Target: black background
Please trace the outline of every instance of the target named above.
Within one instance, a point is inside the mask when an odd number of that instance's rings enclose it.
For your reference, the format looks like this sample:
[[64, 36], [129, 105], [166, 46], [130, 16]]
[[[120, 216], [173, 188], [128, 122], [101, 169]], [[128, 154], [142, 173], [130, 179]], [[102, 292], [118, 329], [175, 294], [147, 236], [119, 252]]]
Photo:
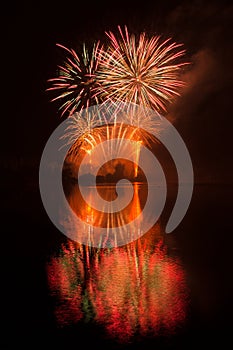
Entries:
[[[231, 208], [233, 171], [232, 152], [232, 132], [233, 128], [232, 107], [233, 78], [232, 59], [233, 46], [232, 36], [233, 8], [230, 1], [161, 1], [145, 2], [125, 1], [109, 2], [71, 1], [62, 2], [8, 2], [1, 6], [1, 119], [2, 211], [2, 276], [3, 282], [1, 288], [3, 292], [2, 304], [4, 329], [2, 339], [3, 349], [15, 349], [17, 344], [33, 349], [39, 345], [46, 345], [46, 338], [50, 332], [51, 315], [46, 286], [45, 260], [53, 246], [53, 239], [57, 242], [63, 239], [50, 222], [41, 203], [38, 184], [38, 173], [40, 158], [47, 140], [54, 129], [61, 121], [57, 105], [49, 102], [51, 96], [46, 92], [47, 80], [55, 75], [57, 66], [63, 57], [57, 47], [56, 42], [75, 49], [84, 42], [91, 43], [96, 40], [104, 38], [106, 29], [116, 31], [117, 25], [127, 25], [129, 31], [139, 33], [145, 30], [149, 35], [160, 34], [166, 38], [171, 36], [176, 42], [183, 42], [192, 65], [186, 76], [188, 87], [174, 105], [169, 107], [168, 113], [188, 147], [193, 163], [196, 184], [207, 184], [211, 186], [212, 195], [211, 204], [206, 207], [196, 195], [195, 205], [191, 206], [194, 224], [203, 225], [203, 229], [199, 231], [198, 238], [204, 246], [191, 246], [194, 241], [185, 238], [184, 242], [194, 254], [193, 258], [196, 263], [201, 265], [198, 259], [199, 249], [205, 249], [209, 247], [210, 257], [207, 264], [215, 279], [214, 288], [219, 291], [223, 287], [224, 306], [218, 308], [218, 325], [222, 324], [219, 337], [224, 339], [224, 330], [232, 323], [231, 310], [232, 283], [230, 282], [232, 241]], [[211, 219], [213, 233], [204, 237], [203, 232], [208, 232], [208, 224]], [[224, 261], [218, 268], [217, 260]], [[225, 190], [219, 192], [219, 186]], [[211, 236], [214, 242], [208, 241]]]

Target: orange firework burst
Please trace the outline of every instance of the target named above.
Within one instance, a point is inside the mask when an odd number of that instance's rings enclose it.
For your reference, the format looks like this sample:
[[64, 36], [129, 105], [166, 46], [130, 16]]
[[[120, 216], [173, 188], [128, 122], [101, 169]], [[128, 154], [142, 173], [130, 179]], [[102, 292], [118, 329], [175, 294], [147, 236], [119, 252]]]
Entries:
[[181, 57], [185, 55], [185, 50], [180, 50], [181, 45], [173, 42], [169, 39], [162, 41], [160, 36], [154, 36], [149, 39], [145, 33], [141, 33], [138, 39], [133, 34], [129, 35], [126, 25], [124, 33], [119, 25], [119, 38], [111, 32], [106, 33], [110, 41], [107, 50], [99, 49], [99, 64], [97, 74], [97, 78], [99, 89], [99, 95], [110, 101], [115, 102], [121, 101], [134, 103], [160, 111], [166, 111], [166, 105], [173, 98], [179, 94], [179, 89], [185, 85], [183, 81], [179, 79], [182, 67], [188, 64], [187, 62], [179, 62]]

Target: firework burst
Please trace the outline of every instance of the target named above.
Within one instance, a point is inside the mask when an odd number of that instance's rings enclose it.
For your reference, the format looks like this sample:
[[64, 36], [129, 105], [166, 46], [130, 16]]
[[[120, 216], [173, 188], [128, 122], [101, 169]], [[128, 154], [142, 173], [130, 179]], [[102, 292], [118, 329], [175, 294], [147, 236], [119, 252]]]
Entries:
[[185, 85], [183, 81], [179, 79], [182, 67], [189, 63], [179, 62], [181, 57], [185, 54], [185, 50], [179, 48], [183, 45], [174, 43], [169, 39], [162, 41], [160, 36], [154, 36], [148, 39], [145, 33], [141, 33], [138, 39], [133, 35], [129, 35], [126, 25], [124, 33], [118, 25], [119, 33], [119, 37], [115, 36], [112, 32], [106, 33], [110, 41], [106, 51], [102, 47], [99, 51], [99, 63], [97, 73], [98, 86], [99, 86], [98, 92], [104, 99], [116, 103], [119, 101], [130, 102], [159, 111], [166, 111], [167, 105], [175, 96], [179, 95], [179, 89]]
[[99, 109], [94, 107], [73, 113], [69, 118], [69, 122], [65, 133], [62, 138], [64, 141], [64, 146], [70, 146], [69, 155], [75, 158], [79, 153], [79, 151], [85, 150], [87, 153], [92, 151], [98, 144], [111, 139], [119, 139], [118, 148], [122, 147], [123, 140], [129, 139], [138, 143], [138, 149], [142, 144], [150, 148], [155, 142], [160, 142], [155, 138], [155, 134], [159, 135], [161, 131], [161, 124], [159, 120], [155, 120], [154, 116], [156, 112], [150, 113], [145, 112], [144, 108], [136, 106], [132, 104], [119, 103], [117, 109], [105, 103], [102, 108]]
[[67, 54], [66, 60], [62, 66], [58, 66], [58, 70], [59, 72], [58, 77], [47, 80], [53, 85], [46, 91], [54, 91], [58, 92], [58, 95], [50, 101], [55, 101], [59, 100], [62, 101], [61, 105], [59, 109], [62, 111], [61, 116], [65, 114], [72, 115], [75, 111], [87, 108], [92, 105], [100, 102], [94, 92], [96, 84], [96, 79], [95, 75], [98, 65], [97, 51], [99, 50], [99, 41], [92, 48], [91, 52], [89, 52], [84, 43], [83, 46], [82, 54], [78, 55], [76, 51], [72, 49], [69, 49], [59, 44], [57, 46], [65, 50]]
[[[114, 158], [120, 153], [131, 154], [134, 161], [134, 178], [137, 178], [138, 172], [138, 165], [141, 147], [144, 146], [151, 148], [155, 143], [159, 143], [158, 139], [153, 135], [159, 135], [161, 128], [160, 120], [155, 120], [154, 115], [147, 113], [143, 113], [145, 109], [138, 107], [137, 109], [134, 105], [121, 103], [119, 105], [118, 112], [116, 112], [115, 107], [112, 108], [113, 114], [105, 103], [98, 114], [97, 108], [93, 107], [89, 109], [85, 109], [79, 112], [75, 112], [72, 116], [69, 117], [68, 124], [66, 131], [62, 138], [64, 141], [64, 146], [70, 146], [67, 156], [68, 163], [78, 164], [86, 152], [90, 155], [99, 144], [102, 146], [105, 141], [114, 139], [118, 142], [103, 145], [100, 151], [107, 163], [109, 154]], [[125, 139], [132, 141], [131, 147], [125, 145]], [[95, 154], [96, 161], [100, 154]], [[125, 110], [124, 116], [120, 115]]]

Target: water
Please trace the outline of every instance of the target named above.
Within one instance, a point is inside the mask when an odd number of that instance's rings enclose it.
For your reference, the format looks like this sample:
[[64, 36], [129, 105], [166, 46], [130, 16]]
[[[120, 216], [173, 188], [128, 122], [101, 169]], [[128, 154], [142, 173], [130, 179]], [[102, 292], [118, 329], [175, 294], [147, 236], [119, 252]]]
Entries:
[[[171, 208], [168, 203], [165, 211], [155, 226], [143, 237], [125, 246], [103, 250], [91, 249], [70, 240], [58, 231], [49, 220], [43, 208], [37, 189], [29, 186], [5, 202], [3, 216], [6, 223], [2, 233], [2, 286], [3, 296], [2, 319], [4, 324], [2, 342], [2, 349], [15, 349], [17, 345], [32, 349], [38, 346], [47, 346], [53, 349], [72, 347], [76, 348], [92, 345], [96, 348], [119, 349], [185, 349], [207, 346], [222, 345], [232, 332], [232, 227], [229, 206], [232, 196], [232, 186], [195, 186], [192, 202], [186, 215], [179, 227], [170, 235], [164, 234], [163, 229]], [[172, 200], [175, 191], [171, 190], [169, 194]]]

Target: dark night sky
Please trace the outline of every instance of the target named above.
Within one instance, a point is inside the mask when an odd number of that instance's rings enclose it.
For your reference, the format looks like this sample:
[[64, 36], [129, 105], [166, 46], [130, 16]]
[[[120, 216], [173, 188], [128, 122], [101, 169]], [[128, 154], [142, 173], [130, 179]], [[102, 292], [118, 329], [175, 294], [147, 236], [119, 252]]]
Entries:
[[115, 30], [118, 24], [127, 25], [130, 31], [139, 32], [144, 30], [151, 34], [161, 34], [165, 37], [170, 36], [176, 41], [183, 42], [192, 65], [186, 76], [188, 88], [169, 110], [169, 114], [188, 147], [193, 161], [196, 181], [232, 182], [233, 175], [232, 158], [232, 115], [231, 106], [233, 87], [232, 83], [233, 79], [232, 59], [233, 45], [232, 37], [233, 7], [230, 1], [193, 1], [141, 2], [140, 6], [133, 1], [103, 2], [84, 2], [81, 6], [78, 0], [76, 2], [67, 0], [61, 4], [57, 2], [39, 2], [7, 3], [1, 12], [2, 32], [2, 84], [5, 94], [2, 104], [3, 135], [2, 159], [3, 163], [14, 163], [16, 159], [21, 159], [22, 163], [33, 162], [38, 165], [46, 141], [56, 126], [61, 121], [57, 110], [58, 105], [49, 103], [50, 95], [44, 91], [48, 87], [46, 81], [55, 75], [57, 63], [61, 63], [61, 58], [55, 44], [60, 43], [74, 48], [84, 41], [88, 43], [103, 37], [105, 30]]
[[[232, 302], [232, 225], [232, 208], [227, 209], [232, 200], [232, 186], [215, 186], [215, 183], [233, 184], [232, 142], [233, 138], [233, 120], [231, 103], [233, 99], [233, 6], [232, 1], [202, 0], [180, 1], [156, 0], [140, 1], [140, 6], [134, 1], [120, 0], [105, 2], [77, 1], [19, 1], [13, 0], [2, 3], [0, 12], [1, 34], [1, 155], [0, 160], [3, 167], [0, 186], [3, 221], [1, 240], [2, 246], [1, 281], [3, 294], [1, 312], [3, 323], [9, 330], [2, 332], [1, 341], [4, 349], [17, 349], [22, 340], [31, 346], [23, 349], [35, 349], [34, 344], [48, 344], [47, 337], [51, 335], [50, 328], [51, 317], [44, 263], [51, 251], [55, 252], [64, 238], [50, 221], [43, 207], [39, 191], [39, 163], [46, 142], [54, 129], [61, 121], [57, 105], [49, 102], [51, 96], [45, 91], [48, 86], [47, 80], [56, 74], [56, 66], [61, 63], [60, 51], [56, 48], [56, 42], [72, 48], [104, 37], [105, 30], [116, 30], [117, 25], [127, 25], [130, 31], [138, 33], [144, 30], [150, 34], [161, 34], [183, 44], [187, 51], [187, 57], [192, 63], [185, 77], [188, 83], [188, 87], [174, 105], [170, 106], [169, 115], [189, 149], [194, 168], [195, 182], [214, 183], [214, 186], [196, 186], [190, 208], [181, 228], [175, 237], [188, 267], [189, 280], [193, 289], [194, 327], [192, 336], [188, 339], [186, 348], [190, 349], [190, 344], [212, 347], [217, 336], [221, 341], [219, 348], [224, 348], [223, 344], [226, 325], [232, 339], [230, 326], [232, 322], [231, 306]], [[4, 334], [7, 343], [17, 341], [17, 346], [4, 348]], [[206, 322], [210, 322], [207, 332], [206, 344], [202, 342]], [[75, 333], [73, 347], [80, 340]], [[85, 343], [88, 339], [84, 331]]]

